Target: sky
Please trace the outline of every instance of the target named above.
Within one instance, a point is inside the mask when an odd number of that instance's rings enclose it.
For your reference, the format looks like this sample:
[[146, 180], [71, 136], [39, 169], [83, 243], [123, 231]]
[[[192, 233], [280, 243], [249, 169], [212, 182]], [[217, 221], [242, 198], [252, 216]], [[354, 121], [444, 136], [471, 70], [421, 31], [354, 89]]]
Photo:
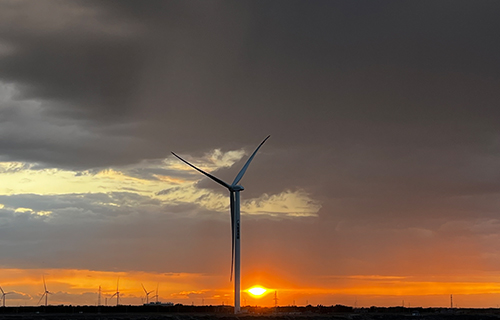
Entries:
[[399, 306], [449, 306], [450, 293], [457, 307], [496, 307], [500, 302], [500, 79], [499, 1], [389, 1], [254, 0], [250, 1], [111, 1], [1, 0], [0, 13], [0, 285], [6, 293], [6, 305], [37, 305], [43, 291], [43, 276], [50, 292], [49, 304], [96, 304], [99, 285], [111, 305], [118, 279], [122, 304], [139, 304], [145, 301], [142, 285], [149, 291], [158, 289], [159, 301], [189, 304], [233, 304], [230, 278], [231, 244], [228, 191], [171, 156], [171, 151], [230, 183], [256, 146], [269, 135], [241, 182], [245, 189], [242, 193], [242, 289], [261, 284], [269, 292], [260, 299], [243, 292], [242, 304], [272, 306], [276, 290], [280, 305], [304, 305]]

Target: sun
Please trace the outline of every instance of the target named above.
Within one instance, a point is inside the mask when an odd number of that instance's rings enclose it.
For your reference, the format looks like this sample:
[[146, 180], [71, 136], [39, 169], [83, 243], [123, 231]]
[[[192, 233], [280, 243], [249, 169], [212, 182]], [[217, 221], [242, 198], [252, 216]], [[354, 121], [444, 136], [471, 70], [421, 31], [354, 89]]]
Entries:
[[254, 286], [246, 290], [249, 293], [253, 296], [256, 297], [260, 297], [264, 295], [268, 290], [260, 286]]

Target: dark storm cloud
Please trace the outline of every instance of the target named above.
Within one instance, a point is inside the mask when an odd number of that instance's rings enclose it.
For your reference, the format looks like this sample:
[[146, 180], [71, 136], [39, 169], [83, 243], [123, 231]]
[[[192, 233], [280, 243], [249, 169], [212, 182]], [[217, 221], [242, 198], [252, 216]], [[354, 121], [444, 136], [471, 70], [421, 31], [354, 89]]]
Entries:
[[[12, 86], [0, 85], [0, 96], [7, 97], [6, 101], [0, 101], [0, 113], [2, 117], [2, 125], [0, 129], [0, 143], [2, 151], [1, 159], [5, 161], [25, 161], [35, 163], [34, 168], [47, 166], [52, 167], [56, 166], [70, 168], [86, 168], [96, 166], [102, 166], [103, 162], [109, 163], [112, 158], [116, 160], [115, 164], [128, 163], [125, 154], [134, 155], [140, 152], [141, 146], [139, 138], [121, 133], [128, 125], [111, 124], [106, 127], [96, 128], [88, 122], [77, 119], [63, 119], [51, 117], [44, 112], [44, 105], [33, 101], [14, 101], [8, 98], [12, 96]], [[132, 145], [137, 145], [134, 149], [128, 147]], [[123, 157], [121, 162], [119, 155]]]
[[[0, 59], [0, 79], [18, 85], [17, 104], [29, 98], [41, 101], [42, 124], [36, 139], [27, 132], [12, 129], [1, 144], [3, 157], [81, 169], [135, 163], [143, 159], [164, 158], [171, 149], [182, 154], [200, 155], [217, 147], [225, 151], [243, 148], [249, 152], [268, 134], [272, 136], [254, 162], [243, 182], [247, 198], [289, 190], [303, 189], [324, 203], [323, 213], [341, 214], [336, 208], [366, 216], [403, 211], [429, 212], [436, 209], [433, 198], [498, 193], [500, 132], [497, 126], [500, 64], [496, 54], [500, 48], [495, 32], [500, 26], [496, 15], [499, 5], [495, 2], [439, 1], [400, 2], [256, 1], [249, 2], [121, 1], [75, 2], [39, 16], [32, 2], [9, 2], [0, 26], [0, 40], [7, 46]], [[58, 122], [77, 123], [82, 133], [73, 145], [64, 141], [62, 133], [51, 135], [45, 132]], [[230, 182], [245, 160], [230, 168], [216, 171]], [[162, 172], [137, 172], [135, 176], [151, 176]], [[198, 187], [218, 188], [203, 180]], [[16, 19], [16, 13], [24, 18], [22, 26]], [[69, 17], [59, 24], [52, 23], [61, 17]], [[61, 2], [45, 2], [51, 7]]]
[[[141, 64], [140, 48], [135, 41], [133, 24], [117, 21], [101, 11], [71, 3], [50, 0], [37, 3], [31, 3], [24, 1], [4, 3], [3, 18], [0, 38], [12, 47], [12, 52], [1, 59], [0, 71], [4, 80], [17, 83], [22, 86], [21, 97], [48, 100], [52, 102], [63, 101], [69, 104], [59, 107], [61, 113], [70, 112], [71, 106], [81, 108], [72, 118], [80, 117], [82, 111], [93, 113], [93, 109], [99, 109], [97, 118], [109, 113], [115, 117], [119, 117], [119, 110], [126, 110], [130, 105]], [[25, 24], [19, 23], [21, 18]]]

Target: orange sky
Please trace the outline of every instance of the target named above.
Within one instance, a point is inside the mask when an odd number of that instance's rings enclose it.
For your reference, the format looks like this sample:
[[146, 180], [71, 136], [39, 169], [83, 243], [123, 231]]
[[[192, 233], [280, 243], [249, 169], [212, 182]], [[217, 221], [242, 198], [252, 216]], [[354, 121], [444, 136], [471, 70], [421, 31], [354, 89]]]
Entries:
[[[160, 301], [187, 304], [232, 304], [232, 288], [227, 279], [200, 274], [161, 274], [138, 272], [102, 272], [85, 270], [47, 269], [49, 270], [2, 269], [2, 287], [5, 292], [16, 292], [7, 296], [6, 304], [10, 306], [25, 305], [36, 305], [43, 290], [41, 275], [45, 276], [48, 290], [53, 293], [49, 298], [50, 304], [86, 304], [93, 305], [97, 303], [98, 287], [102, 286], [102, 304], [115, 305], [117, 300], [109, 297], [115, 292], [118, 276], [121, 304], [143, 304], [144, 294], [141, 282], [148, 291], [155, 290], [158, 283]], [[340, 304], [362, 307], [376, 306], [399, 306], [404, 299], [406, 306], [439, 307], [449, 306], [449, 295], [453, 294], [455, 307], [496, 307], [500, 294], [500, 285], [486, 280], [491, 277], [480, 278], [474, 277], [469, 281], [454, 281], [445, 278], [426, 281], [412, 277], [390, 276], [354, 276], [332, 279], [323, 279], [325, 283], [336, 284], [329, 286], [308, 287], [293, 284], [290, 280], [267, 274], [253, 275], [244, 276], [242, 283], [245, 290], [257, 284], [268, 290], [261, 297], [256, 297], [246, 292], [242, 292], [242, 301], [249, 305], [273, 306], [275, 290], [279, 300], [279, 305], [292, 305], [321, 304], [325, 305]]]

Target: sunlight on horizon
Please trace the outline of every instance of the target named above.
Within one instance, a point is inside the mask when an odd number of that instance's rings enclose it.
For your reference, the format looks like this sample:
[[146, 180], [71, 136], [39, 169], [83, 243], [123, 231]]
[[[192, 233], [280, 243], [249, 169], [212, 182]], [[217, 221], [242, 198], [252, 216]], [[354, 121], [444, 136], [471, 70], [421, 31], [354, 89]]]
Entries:
[[253, 287], [248, 289], [247, 292], [249, 292], [253, 297], [257, 297], [258, 298], [263, 296], [268, 290], [260, 286], [253, 286]]

